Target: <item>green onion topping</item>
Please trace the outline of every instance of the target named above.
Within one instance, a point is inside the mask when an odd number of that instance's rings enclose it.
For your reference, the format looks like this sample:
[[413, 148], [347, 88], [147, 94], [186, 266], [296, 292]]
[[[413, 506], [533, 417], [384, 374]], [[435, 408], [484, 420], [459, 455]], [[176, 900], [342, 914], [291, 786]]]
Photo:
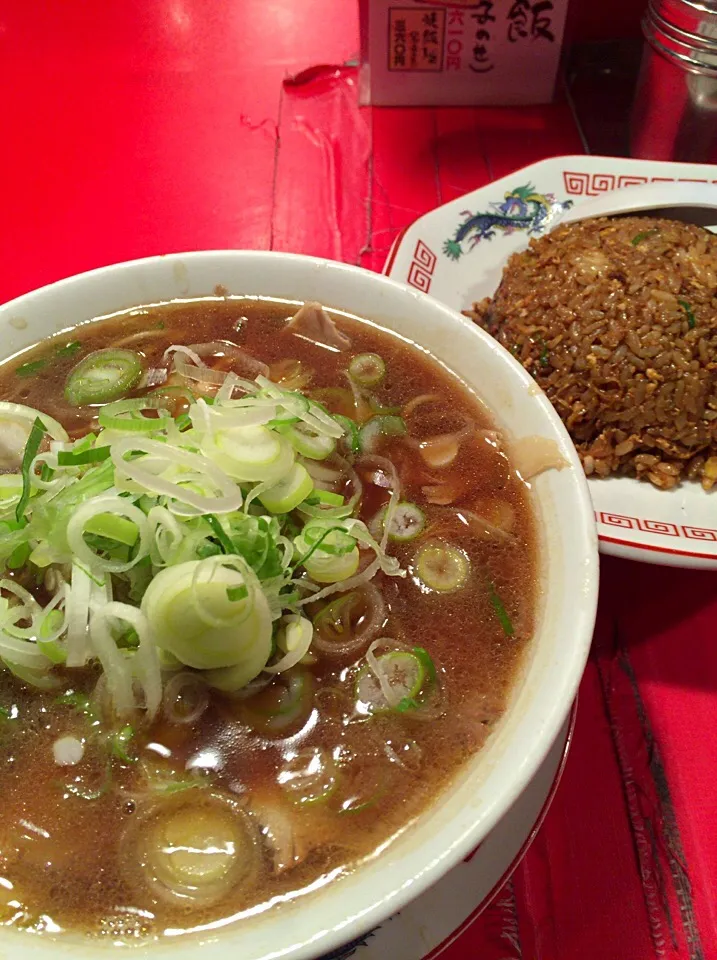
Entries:
[[132, 351], [114, 348], [107, 348], [92, 352], [83, 358], [70, 373], [65, 386], [65, 397], [72, 406], [105, 403], [121, 398], [138, 383], [142, 375], [143, 369], [140, 357]]
[[631, 241], [631, 245], [636, 246], [645, 240], [660, 233], [658, 229], [651, 229], [646, 231], [638, 233]]
[[30, 497], [31, 478], [30, 473], [32, 463], [38, 452], [46, 431], [43, 423], [39, 418], [35, 418], [26, 443], [23, 456], [21, 469], [23, 482], [22, 494], [16, 508], [15, 514], [17, 522], [22, 522], [25, 510]]
[[356, 356], [350, 361], [349, 368], [349, 375], [354, 382], [362, 386], [369, 387], [375, 386], [384, 378], [386, 371], [385, 363], [381, 357], [374, 353], [364, 353]]
[[490, 580], [488, 584], [489, 594], [489, 598], [505, 635], [508, 637], [514, 636], [514, 628], [511, 620], [499, 595], [496, 590], [494, 583]]
[[86, 464], [102, 462], [110, 457], [112, 449], [108, 446], [100, 446], [77, 452], [71, 451], [60, 451], [57, 456], [59, 466], [77, 466]]
[[678, 298], [678, 303], [682, 308], [687, 316], [688, 326], [689, 329], [693, 329], [696, 324], [696, 320], [695, 315], [692, 309], [690, 304], [686, 301]]

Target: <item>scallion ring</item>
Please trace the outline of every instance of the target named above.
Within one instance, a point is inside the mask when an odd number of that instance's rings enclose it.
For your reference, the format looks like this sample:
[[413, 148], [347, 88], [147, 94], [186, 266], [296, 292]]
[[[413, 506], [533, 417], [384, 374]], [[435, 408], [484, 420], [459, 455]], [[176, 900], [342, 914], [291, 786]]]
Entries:
[[[400, 502], [394, 509], [389, 525], [388, 534], [388, 539], [397, 542], [406, 542], [412, 540], [421, 535], [425, 528], [426, 518], [423, 512], [416, 504], [408, 502]], [[371, 533], [379, 540], [383, 533], [387, 509], [385, 505], [372, 520], [370, 526]]]
[[350, 376], [353, 381], [361, 386], [372, 387], [377, 385], [384, 378], [386, 371], [386, 366], [384, 361], [378, 354], [372, 353], [364, 353], [353, 357], [349, 365], [348, 371]]
[[[171, 415], [167, 409], [167, 401], [160, 397], [145, 397], [117, 401], [109, 403], [101, 408], [99, 414], [100, 425], [108, 429], [119, 430], [136, 433], [151, 433], [163, 429], [172, 419]], [[147, 417], [143, 411], [150, 409], [157, 410], [157, 417]]]
[[403, 436], [407, 433], [405, 421], [400, 417], [392, 415], [380, 415], [373, 417], [362, 426], [359, 432], [359, 439], [361, 451], [365, 453], [373, 453], [380, 438], [385, 437]]
[[114, 348], [106, 348], [93, 352], [82, 358], [69, 374], [65, 388], [65, 399], [73, 406], [103, 403], [119, 399], [136, 386], [142, 376], [143, 368], [139, 355], [129, 350]]
[[417, 699], [427, 679], [423, 657], [409, 651], [397, 650], [377, 656], [373, 665], [368, 664], [361, 669], [356, 680], [355, 694], [362, 713], [377, 714], [393, 711], [404, 712], [412, 706], [419, 707]]
[[455, 546], [439, 541], [433, 541], [422, 546], [416, 555], [413, 566], [415, 574], [423, 586], [429, 590], [444, 593], [456, 591], [465, 585], [470, 572], [470, 561], [465, 553]]

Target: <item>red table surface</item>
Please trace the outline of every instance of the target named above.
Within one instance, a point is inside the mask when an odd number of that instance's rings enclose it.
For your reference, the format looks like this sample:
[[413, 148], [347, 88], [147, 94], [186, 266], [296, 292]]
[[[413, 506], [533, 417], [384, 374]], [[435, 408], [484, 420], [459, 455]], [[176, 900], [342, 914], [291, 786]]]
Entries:
[[[307, 84], [285, 84], [283, 79], [316, 64], [341, 64], [358, 53], [356, 0], [236, 0], [105, 0], [100, 5], [71, 0], [22, 1], [0, 7], [0, 302], [72, 273], [119, 260], [172, 251], [216, 247], [270, 248], [323, 255], [379, 269], [397, 232], [432, 207], [539, 158], [583, 149], [566, 104], [520, 109], [357, 109], [355, 69], [328, 70]], [[710, 573], [652, 567], [607, 559], [602, 564], [601, 602], [593, 649], [581, 689], [574, 741], [563, 779], [547, 819], [520, 868], [466, 935], [442, 955], [451, 960], [640, 960], [717, 957], [717, 846], [711, 829], [717, 818], [717, 657], [714, 651], [717, 581]]]

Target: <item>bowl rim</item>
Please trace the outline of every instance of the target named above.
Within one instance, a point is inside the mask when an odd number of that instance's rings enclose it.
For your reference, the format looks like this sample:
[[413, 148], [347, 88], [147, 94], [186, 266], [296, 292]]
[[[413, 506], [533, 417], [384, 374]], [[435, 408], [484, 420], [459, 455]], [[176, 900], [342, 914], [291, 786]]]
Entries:
[[[469, 326], [491, 352], [510, 368], [550, 424], [552, 435], [561, 438], [570, 462], [571, 488], [581, 525], [571, 529], [575, 555], [581, 557], [583, 589], [574, 619], [576, 642], [568, 664], [562, 666], [560, 673], [562, 680], [540, 729], [526, 747], [520, 768], [510, 780], [503, 781], [477, 822], [459, 834], [454, 835], [449, 848], [425, 865], [418, 878], [396, 879], [392, 893], [370, 903], [343, 923], [322, 929], [319, 942], [313, 937], [278, 953], [267, 953], [262, 957], [284, 957], [301, 960], [316, 956], [316, 950], [331, 951], [376, 926], [426, 889], [470, 852], [506, 812], [519, 794], [523, 792], [547, 754], [570, 711], [587, 659], [597, 606], [599, 568], [594, 514], [586, 480], [579, 459], [565, 427], [545, 395], [521, 365], [491, 337], [456, 311], [431, 296], [392, 278], [360, 267], [318, 257], [275, 251], [217, 249], [165, 254], [114, 263], [67, 277], [30, 291], [0, 305], [0, 320], [59, 292], [82, 286], [90, 281], [140, 270], [226, 258], [246, 264], [270, 261], [323, 269], [362, 277], [362, 282], [424, 304], [436, 316], [448, 323]], [[218, 931], [219, 940], [228, 946], [242, 926], [238, 924]], [[200, 944], [193, 935], [172, 944], [174, 950], [194, 950]], [[27, 944], [28, 954], [38, 957], [40, 945], [35, 938]], [[53, 948], [64, 943], [76, 950], [78, 944], [71, 944], [71, 936], [62, 936]], [[356, 315], [373, 319], [369, 311], [361, 310]], [[131, 309], [142, 304], [130, 304], [117, 310]]]

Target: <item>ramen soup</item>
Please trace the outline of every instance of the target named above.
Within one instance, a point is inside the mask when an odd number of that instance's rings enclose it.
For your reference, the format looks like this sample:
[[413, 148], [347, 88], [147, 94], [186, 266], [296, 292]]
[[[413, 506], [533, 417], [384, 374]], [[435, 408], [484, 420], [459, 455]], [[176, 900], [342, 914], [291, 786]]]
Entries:
[[501, 714], [515, 670], [533, 630], [536, 589], [536, 546], [527, 485], [512, 467], [500, 435], [478, 401], [457, 379], [416, 347], [362, 320], [328, 314], [318, 305], [217, 297], [138, 309], [79, 326], [33, 348], [0, 367], [0, 561], [0, 916], [6, 924], [52, 934], [68, 928], [118, 941], [208, 928], [280, 905], [338, 879], [381, 850], [416, 817], [466, 759], [480, 749]]

